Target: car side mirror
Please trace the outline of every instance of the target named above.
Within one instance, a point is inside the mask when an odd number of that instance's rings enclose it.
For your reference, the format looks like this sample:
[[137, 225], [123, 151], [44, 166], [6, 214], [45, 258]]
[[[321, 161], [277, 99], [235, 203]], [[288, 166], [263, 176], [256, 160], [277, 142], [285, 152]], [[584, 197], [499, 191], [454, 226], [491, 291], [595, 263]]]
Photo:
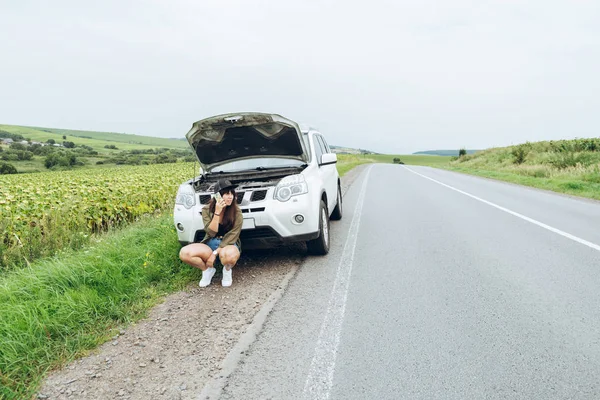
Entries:
[[328, 154], [324, 154], [321, 156], [321, 160], [319, 164], [320, 166], [324, 165], [328, 165], [337, 163], [337, 154], [333, 153], [326, 153]]

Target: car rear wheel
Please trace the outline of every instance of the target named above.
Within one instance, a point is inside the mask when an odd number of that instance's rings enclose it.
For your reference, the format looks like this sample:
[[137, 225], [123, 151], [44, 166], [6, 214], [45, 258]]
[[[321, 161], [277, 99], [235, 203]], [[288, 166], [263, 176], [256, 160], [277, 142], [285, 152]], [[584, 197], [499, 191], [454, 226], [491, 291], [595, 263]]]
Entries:
[[341, 220], [342, 218], [342, 199], [341, 188], [338, 184], [337, 197], [337, 203], [331, 215], [331, 219], [334, 220]]
[[319, 213], [319, 237], [313, 240], [307, 241], [307, 246], [309, 254], [318, 255], [326, 255], [329, 250], [330, 241], [329, 226], [329, 221], [326, 204], [322, 199], [321, 201]]

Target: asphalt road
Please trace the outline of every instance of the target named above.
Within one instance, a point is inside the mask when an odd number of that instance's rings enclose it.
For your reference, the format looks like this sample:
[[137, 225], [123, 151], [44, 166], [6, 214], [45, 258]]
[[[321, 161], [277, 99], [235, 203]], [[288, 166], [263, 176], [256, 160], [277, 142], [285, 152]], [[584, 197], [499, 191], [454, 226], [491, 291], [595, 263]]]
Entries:
[[342, 221], [332, 222], [332, 249], [327, 257], [308, 257], [269, 317], [264, 328], [229, 379], [220, 397], [227, 399], [600, 399], [600, 203], [592, 202], [430, 168], [377, 164], [366, 169], [344, 196], [345, 213]]

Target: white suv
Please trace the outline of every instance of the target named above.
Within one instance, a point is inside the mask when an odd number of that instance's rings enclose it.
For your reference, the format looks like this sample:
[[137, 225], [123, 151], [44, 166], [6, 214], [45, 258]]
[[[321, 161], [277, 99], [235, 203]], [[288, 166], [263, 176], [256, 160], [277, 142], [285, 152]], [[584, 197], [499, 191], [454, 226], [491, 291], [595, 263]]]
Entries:
[[336, 167], [337, 155], [332, 153], [323, 136], [317, 131], [309, 127], [301, 127], [295, 122], [274, 114], [252, 113], [237, 113], [214, 116], [195, 122], [186, 136], [198, 159], [202, 169], [200, 175], [180, 185], [176, 198], [174, 210], [174, 220], [179, 240], [182, 245], [202, 240], [204, 232], [201, 210], [211, 199], [214, 185], [218, 179], [227, 179], [236, 184], [237, 202], [244, 216], [241, 238], [242, 248], [270, 247], [286, 243], [305, 241], [311, 254], [323, 255], [328, 253], [330, 244], [329, 219], [338, 220], [342, 218], [342, 198], [339, 175]]

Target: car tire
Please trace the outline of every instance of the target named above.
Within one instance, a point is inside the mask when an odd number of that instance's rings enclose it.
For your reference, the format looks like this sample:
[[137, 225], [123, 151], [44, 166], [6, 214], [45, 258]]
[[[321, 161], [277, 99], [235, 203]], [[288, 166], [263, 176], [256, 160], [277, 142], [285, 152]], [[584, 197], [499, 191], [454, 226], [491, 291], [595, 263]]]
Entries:
[[341, 188], [338, 184], [337, 197], [337, 202], [335, 207], [332, 213], [330, 218], [333, 220], [341, 220], [343, 215], [342, 210], [343, 212], [342, 201], [343, 201], [341, 192]]
[[325, 255], [329, 252], [330, 238], [329, 221], [326, 204], [323, 200], [321, 200], [319, 212], [319, 237], [316, 238], [307, 242], [307, 248], [309, 253], [313, 255]]

